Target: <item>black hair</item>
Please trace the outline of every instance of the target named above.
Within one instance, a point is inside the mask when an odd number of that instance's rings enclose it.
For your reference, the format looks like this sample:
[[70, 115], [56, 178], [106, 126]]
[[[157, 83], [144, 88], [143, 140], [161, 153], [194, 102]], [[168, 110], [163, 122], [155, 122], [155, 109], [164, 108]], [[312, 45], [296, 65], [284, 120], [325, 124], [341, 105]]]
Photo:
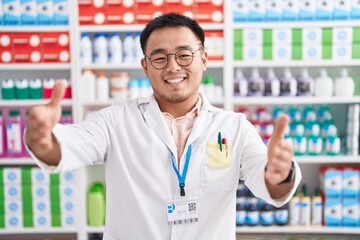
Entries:
[[204, 46], [204, 41], [205, 39], [203, 30], [196, 21], [186, 16], [177, 13], [171, 12], [173, 13], [167, 13], [157, 17], [148, 23], [145, 27], [141, 33], [140, 40], [141, 48], [144, 54], [145, 54], [145, 50], [148, 39], [151, 33], [155, 30], [160, 28], [169, 27], [186, 27], [190, 29], [201, 42], [202, 46]]

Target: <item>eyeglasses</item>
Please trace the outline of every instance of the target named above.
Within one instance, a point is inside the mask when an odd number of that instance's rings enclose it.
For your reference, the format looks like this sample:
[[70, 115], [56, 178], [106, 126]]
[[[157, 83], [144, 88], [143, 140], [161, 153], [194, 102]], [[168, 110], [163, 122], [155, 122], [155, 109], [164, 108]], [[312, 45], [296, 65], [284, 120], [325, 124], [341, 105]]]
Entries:
[[145, 55], [150, 61], [151, 64], [155, 69], [160, 70], [164, 69], [168, 64], [170, 55], [174, 55], [176, 63], [182, 67], [185, 67], [190, 65], [193, 61], [193, 57], [195, 53], [201, 50], [202, 50], [201, 46], [200, 48], [193, 52], [191, 50], [187, 49], [181, 49], [176, 52], [172, 54], [159, 53], [155, 53], [150, 56]]

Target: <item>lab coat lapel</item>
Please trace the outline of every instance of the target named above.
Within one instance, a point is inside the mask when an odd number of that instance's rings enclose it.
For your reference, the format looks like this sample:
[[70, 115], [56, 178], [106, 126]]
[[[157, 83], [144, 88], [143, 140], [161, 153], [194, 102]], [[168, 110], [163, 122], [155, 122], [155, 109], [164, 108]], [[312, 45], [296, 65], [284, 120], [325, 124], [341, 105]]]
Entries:
[[176, 148], [175, 143], [168, 127], [161, 112], [157, 102], [153, 96], [150, 99], [149, 104], [146, 110], [146, 111], [143, 112], [143, 116], [145, 119], [156, 133], [162, 140], [167, 146], [175, 156], [177, 156], [177, 152]]

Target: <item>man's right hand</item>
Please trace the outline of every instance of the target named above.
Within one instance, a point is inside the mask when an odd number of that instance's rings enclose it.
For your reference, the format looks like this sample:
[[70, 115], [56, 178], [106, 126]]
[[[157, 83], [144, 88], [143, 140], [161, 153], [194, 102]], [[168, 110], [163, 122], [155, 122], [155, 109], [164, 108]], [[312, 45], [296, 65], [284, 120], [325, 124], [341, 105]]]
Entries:
[[37, 158], [38, 158], [49, 165], [57, 165], [61, 158], [61, 154], [60, 149], [53, 134], [52, 133], [52, 129], [55, 125], [60, 119], [61, 115], [61, 101], [64, 96], [66, 88], [65, 82], [61, 81], [57, 81], [54, 86], [51, 97], [51, 99], [48, 104], [34, 106], [30, 108], [27, 123], [27, 129], [25, 135], [25, 141], [28, 146]]

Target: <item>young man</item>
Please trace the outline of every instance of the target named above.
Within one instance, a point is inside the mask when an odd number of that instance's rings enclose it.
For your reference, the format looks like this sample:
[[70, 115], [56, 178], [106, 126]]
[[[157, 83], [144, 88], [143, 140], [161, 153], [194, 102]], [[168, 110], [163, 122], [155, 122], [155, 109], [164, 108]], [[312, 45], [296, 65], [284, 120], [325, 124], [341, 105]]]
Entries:
[[60, 103], [65, 89], [63, 83], [59, 82], [55, 85], [51, 101], [46, 105], [33, 107], [29, 113], [28, 128], [25, 135], [26, 143], [37, 162], [42, 168], [55, 172], [75, 169], [98, 162], [105, 163], [107, 198], [107, 212], [104, 240], [138, 239], [235, 239], [235, 216], [236, 192], [239, 179], [243, 179], [252, 192], [257, 196], [276, 206], [280, 206], [290, 199], [301, 179], [301, 173], [297, 164], [292, 161], [293, 151], [284, 139], [283, 135], [289, 120], [285, 115], [280, 118], [267, 149], [253, 126], [246, 120], [244, 115], [213, 107], [199, 91], [199, 87], [207, 62], [207, 53], [204, 47], [204, 32], [195, 21], [177, 14], [166, 14], [155, 19], [146, 26], [141, 36], [141, 44], [144, 54], [141, 64], [146, 76], [150, 79], [154, 92], [153, 96], [126, 101], [119, 101], [93, 115], [81, 123], [68, 126], [57, 124], [61, 113]]

